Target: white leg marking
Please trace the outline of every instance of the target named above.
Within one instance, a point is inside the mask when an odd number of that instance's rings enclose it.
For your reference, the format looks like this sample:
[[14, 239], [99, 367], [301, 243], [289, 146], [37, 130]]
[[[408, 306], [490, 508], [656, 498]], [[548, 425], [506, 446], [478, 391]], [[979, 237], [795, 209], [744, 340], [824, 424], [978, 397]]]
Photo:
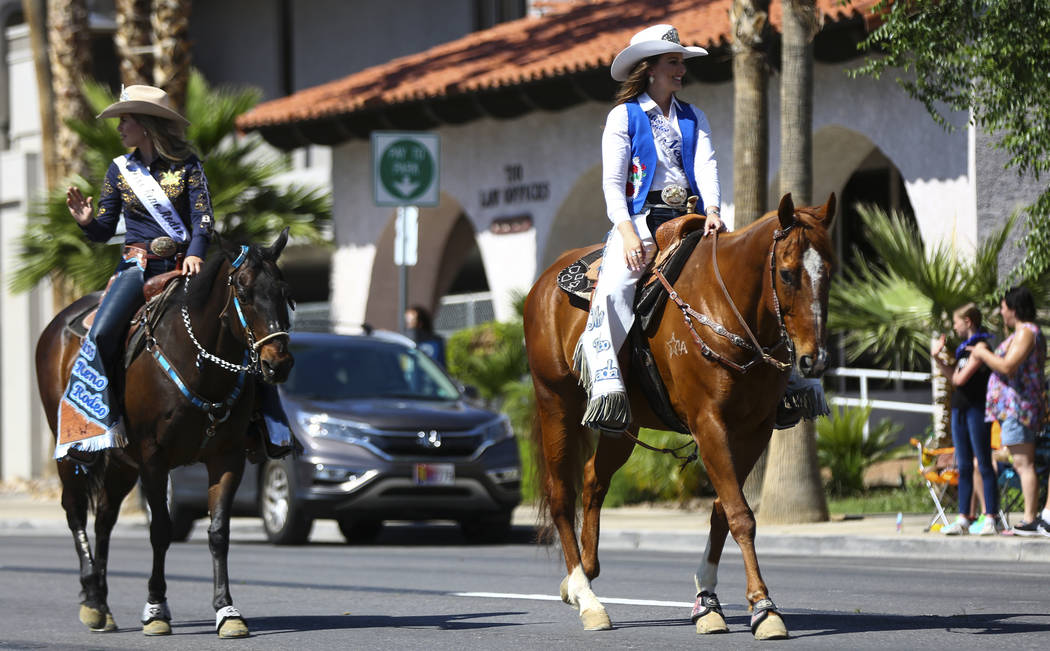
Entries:
[[591, 609], [597, 609], [604, 610], [603, 606], [591, 589], [589, 580], [584, 573], [581, 566], [577, 566], [569, 575], [568, 580], [568, 593], [572, 602], [578, 605], [580, 612]]
[[717, 574], [718, 566], [710, 562], [709, 557], [711, 549], [711, 542], [709, 537], [703, 555], [701, 564], [694, 578], [698, 594], [706, 590], [711, 593], [715, 593], [717, 585]]

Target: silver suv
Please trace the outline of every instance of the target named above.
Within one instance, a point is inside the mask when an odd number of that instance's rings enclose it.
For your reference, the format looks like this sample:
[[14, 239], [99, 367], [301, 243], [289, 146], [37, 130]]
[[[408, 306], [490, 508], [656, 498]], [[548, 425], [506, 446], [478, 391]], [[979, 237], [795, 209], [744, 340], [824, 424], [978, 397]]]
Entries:
[[[368, 335], [293, 333], [290, 344], [296, 362], [290, 376], [279, 390], [294, 433], [304, 449], [302, 456], [248, 465], [234, 504], [234, 515], [259, 515], [269, 540], [277, 544], [299, 544], [307, 541], [314, 519], [334, 518], [349, 543], [373, 540], [386, 520], [452, 520], [459, 523], [467, 540], [493, 542], [504, 539], [511, 530], [511, 513], [520, 501], [520, 461], [514, 433], [506, 416], [472, 405], [460, 387], [404, 336], [378, 332]], [[176, 540], [188, 538], [196, 519], [207, 516], [206, 469], [197, 464], [172, 470], [171, 506]]]

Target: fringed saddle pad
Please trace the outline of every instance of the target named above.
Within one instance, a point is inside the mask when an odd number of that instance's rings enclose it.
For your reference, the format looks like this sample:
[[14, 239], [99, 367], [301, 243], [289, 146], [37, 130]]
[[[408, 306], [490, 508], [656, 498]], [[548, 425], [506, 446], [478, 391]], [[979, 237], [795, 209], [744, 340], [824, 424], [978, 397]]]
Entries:
[[564, 269], [557, 276], [557, 285], [564, 291], [583, 300], [585, 305], [589, 304], [593, 291], [596, 286], [597, 278], [601, 263], [603, 248], [598, 246]]
[[[142, 314], [149, 308], [151, 325], [155, 325], [156, 321], [163, 312], [167, 300], [175, 286], [171, 281], [178, 275], [163, 274], [150, 279], [144, 287], [144, 293], [148, 301], [137, 310], [129, 325], [129, 330], [125, 343], [125, 353], [124, 366], [128, 367], [144, 346], [144, 329], [140, 327]], [[65, 327], [71, 334], [80, 339], [84, 338], [92, 325], [105, 292], [100, 291], [87, 295], [96, 298], [87, 308], [71, 316], [65, 323]]]

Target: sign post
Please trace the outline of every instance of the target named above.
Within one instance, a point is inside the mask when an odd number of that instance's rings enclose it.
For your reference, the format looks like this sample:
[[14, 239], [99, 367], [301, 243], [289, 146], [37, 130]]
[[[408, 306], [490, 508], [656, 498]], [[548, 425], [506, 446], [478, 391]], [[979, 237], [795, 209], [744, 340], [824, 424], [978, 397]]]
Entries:
[[420, 132], [388, 132], [378, 131], [372, 133], [374, 197], [377, 206], [397, 206], [395, 230], [394, 263], [399, 267], [399, 321], [401, 333], [405, 332], [404, 314], [407, 310], [408, 284], [407, 267], [416, 265], [418, 257], [418, 206], [437, 206], [439, 202], [439, 134]]

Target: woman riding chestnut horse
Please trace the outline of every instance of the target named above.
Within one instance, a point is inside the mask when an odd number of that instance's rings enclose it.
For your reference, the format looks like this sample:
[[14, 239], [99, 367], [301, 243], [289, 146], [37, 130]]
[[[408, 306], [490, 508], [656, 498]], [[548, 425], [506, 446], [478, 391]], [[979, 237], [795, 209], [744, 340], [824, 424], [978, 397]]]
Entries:
[[[696, 601], [692, 616], [698, 633], [724, 632], [728, 629], [716, 594], [718, 565], [727, 534], [731, 533], [742, 551], [747, 579], [746, 601], [753, 610], [751, 627], [756, 639], [787, 637], [787, 630], [762, 578], [754, 546], [755, 519], [743, 495], [742, 484], [767, 445], [792, 365], [804, 377], [819, 375], [825, 354], [825, 327], [833, 248], [829, 233], [835, 209], [833, 194], [822, 208], [795, 208], [789, 195], [784, 196], [777, 211], [736, 232], [701, 239], [674, 285], [678, 301], [666, 304], [654, 334], [648, 340], [675, 415], [689, 428], [718, 497], [713, 503], [707, 547], [696, 575]], [[539, 424], [534, 433], [543, 490], [541, 513], [548, 516], [560, 539], [568, 573], [561, 585], [561, 599], [577, 608], [586, 630], [610, 629], [610, 617], [590, 586], [599, 573], [598, 544], [600, 510], [614, 472], [628, 460], [640, 427], [666, 429], [640, 390], [638, 370], [626, 366], [629, 355], [621, 355], [632, 418], [624, 435], [595, 435], [582, 423], [588, 398], [573, 364], [573, 352], [588, 322], [587, 313], [574, 305], [555, 281], [560, 271], [598, 247], [568, 251], [540, 276], [526, 300], [524, 318], [526, 344], [536, 397]], [[576, 513], [581, 483], [583, 519], [579, 540], [576, 531]]]

